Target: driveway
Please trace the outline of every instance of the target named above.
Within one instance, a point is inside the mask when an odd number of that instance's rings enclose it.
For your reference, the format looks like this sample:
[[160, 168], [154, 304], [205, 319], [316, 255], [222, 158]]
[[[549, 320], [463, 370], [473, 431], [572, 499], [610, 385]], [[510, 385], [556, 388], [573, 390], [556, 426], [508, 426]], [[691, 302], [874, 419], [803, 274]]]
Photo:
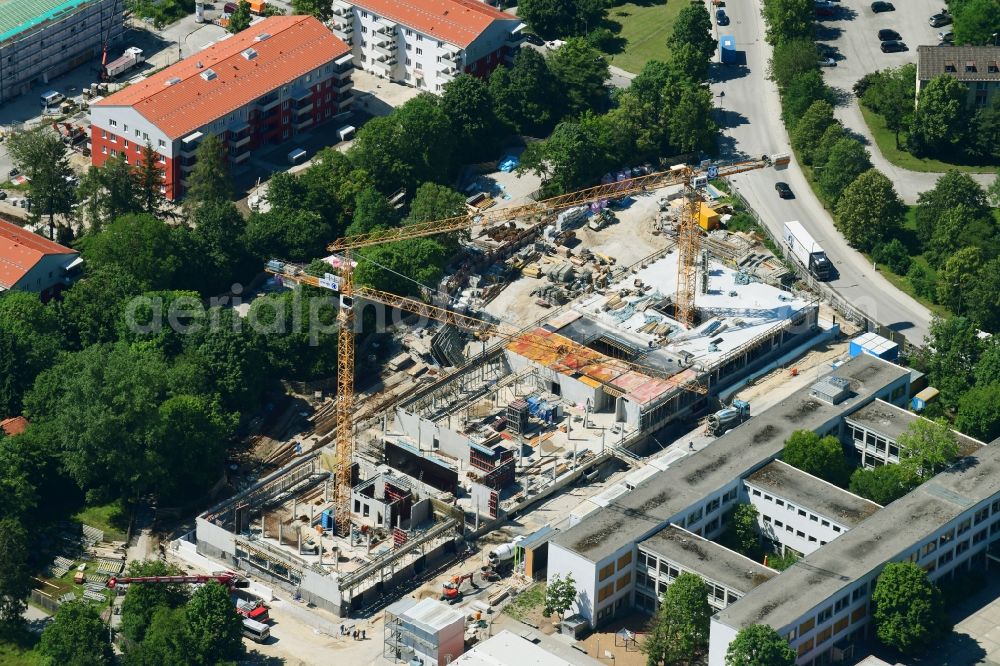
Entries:
[[[840, 275], [829, 284], [845, 299], [872, 318], [904, 334], [911, 342], [920, 344], [929, 329], [931, 314], [926, 308], [894, 287], [858, 252], [851, 248], [835, 228], [831, 217], [810, 189], [799, 166], [793, 161], [786, 170], [765, 169], [739, 175], [731, 179], [734, 185], [760, 215], [773, 235], [780, 237], [784, 222], [797, 219], [824, 248]], [[743, 65], [716, 66], [711, 86], [719, 108], [718, 113], [723, 129], [721, 152], [729, 156], [757, 156], [779, 152], [790, 152], [788, 137], [780, 118], [780, 105], [777, 90], [766, 74], [771, 49], [764, 39], [764, 27], [758, 3], [733, 3], [726, 7], [732, 23], [721, 31], [735, 36], [737, 50], [744, 53], [746, 61]], [[780, 180], [791, 186], [796, 198], [786, 200], [778, 198], [774, 186]]]
[[[837, 67], [824, 68], [825, 81], [844, 95], [845, 103], [837, 107], [835, 115], [844, 125], [867, 141], [873, 165], [892, 180], [898, 193], [906, 203], [913, 204], [921, 192], [931, 189], [941, 174], [911, 171], [894, 166], [880, 153], [861, 113], [857, 99], [853, 96], [852, 86], [864, 75], [877, 70], [896, 67], [915, 62], [917, 45], [936, 45], [938, 33], [951, 28], [930, 28], [928, 18], [942, 9], [943, 0], [896, 0], [897, 10], [878, 14], [872, 12], [868, 0], [842, 0], [837, 14], [820, 22], [820, 41], [836, 49]], [[896, 30], [908, 46], [909, 51], [885, 54], [881, 52], [877, 32], [885, 28]], [[992, 182], [994, 174], [971, 174], [984, 188]]]

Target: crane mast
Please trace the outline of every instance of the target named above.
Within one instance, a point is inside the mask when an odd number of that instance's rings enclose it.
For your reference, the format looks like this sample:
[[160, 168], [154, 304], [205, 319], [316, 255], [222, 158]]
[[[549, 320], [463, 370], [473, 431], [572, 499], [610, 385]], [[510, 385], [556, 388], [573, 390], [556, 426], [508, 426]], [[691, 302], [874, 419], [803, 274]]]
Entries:
[[[339, 536], [350, 536], [351, 476], [354, 448], [353, 422], [355, 353], [353, 300], [357, 296], [468, 329], [500, 333], [494, 324], [401, 297], [367, 288], [354, 289], [350, 250], [455, 231], [489, 227], [497, 223], [539, 214], [550, 214], [575, 206], [611, 198], [617, 198], [677, 184], [685, 184], [687, 197], [678, 227], [679, 256], [676, 318], [687, 326], [693, 324], [697, 271], [697, 258], [700, 242], [697, 215], [700, 199], [694, 192], [693, 178], [704, 172], [685, 165], [679, 165], [668, 170], [603, 184], [520, 206], [458, 216], [340, 238], [327, 247], [330, 251], [342, 253], [339, 278], [340, 306], [338, 313], [338, 362], [335, 449], [335, 488], [334, 501], [336, 528]], [[758, 160], [743, 161], [706, 169], [707, 178], [721, 177], [768, 166], [771, 161], [765, 156]], [[312, 286], [330, 288], [330, 284], [303, 273], [300, 268], [289, 274], [283, 268], [285, 264], [270, 261], [266, 271]], [[683, 389], [704, 393], [708, 390], [695, 381], [679, 385]], [[650, 372], [635, 363], [622, 362], [643, 372]]]

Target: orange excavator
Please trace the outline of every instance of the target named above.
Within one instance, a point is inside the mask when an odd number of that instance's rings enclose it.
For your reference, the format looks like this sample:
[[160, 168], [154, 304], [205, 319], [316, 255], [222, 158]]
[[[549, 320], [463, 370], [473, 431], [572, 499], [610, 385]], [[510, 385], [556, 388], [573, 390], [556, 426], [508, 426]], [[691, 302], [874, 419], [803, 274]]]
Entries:
[[440, 601], [446, 601], [450, 604], [454, 604], [462, 600], [463, 596], [461, 589], [462, 584], [468, 580], [475, 589], [474, 576], [474, 572], [466, 574], [453, 576], [450, 581], [446, 582], [443, 587]]

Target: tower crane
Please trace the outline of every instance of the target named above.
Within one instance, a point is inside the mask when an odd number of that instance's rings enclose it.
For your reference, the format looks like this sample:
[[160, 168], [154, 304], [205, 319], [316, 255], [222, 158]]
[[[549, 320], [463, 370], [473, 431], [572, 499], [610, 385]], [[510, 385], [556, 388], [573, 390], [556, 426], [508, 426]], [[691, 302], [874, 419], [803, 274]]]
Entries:
[[[612, 198], [617, 198], [674, 185], [685, 185], [687, 200], [678, 228], [679, 252], [677, 306], [678, 320], [687, 325], [693, 322], [699, 235], [697, 223], [698, 197], [694, 190], [712, 178], [729, 176], [769, 166], [772, 162], [766, 155], [759, 159], [696, 167], [683, 164], [674, 166], [667, 170], [602, 184], [547, 199], [518, 206], [478, 212], [344, 237], [336, 240], [328, 246], [329, 251], [340, 253], [339, 276], [328, 274], [321, 279], [305, 274], [299, 266], [291, 268], [279, 261], [268, 262], [267, 271], [301, 283], [340, 292], [337, 394], [335, 406], [336, 423], [334, 472], [336, 480], [334, 499], [335, 520], [338, 534], [344, 537], [350, 533], [351, 469], [354, 449], [353, 432], [354, 390], [354, 297], [358, 297], [427, 316], [483, 334], [495, 329], [493, 324], [409, 299], [367, 288], [354, 286], [352, 251], [366, 247], [463, 230], [484, 230], [496, 224], [535, 215], [548, 215], [579, 205]], [[625, 362], [649, 374], [663, 375], [657, 371]], [[687, 383], [682, 388], [698, 391], [697, 384]]]

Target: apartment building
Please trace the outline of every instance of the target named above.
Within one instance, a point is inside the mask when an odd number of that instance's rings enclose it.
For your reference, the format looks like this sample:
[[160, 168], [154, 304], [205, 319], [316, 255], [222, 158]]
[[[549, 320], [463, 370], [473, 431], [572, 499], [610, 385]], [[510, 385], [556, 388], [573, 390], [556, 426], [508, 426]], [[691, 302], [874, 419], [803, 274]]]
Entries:
[[335, 35], [351, 46], [356, 66], [377, 76], [439, 94], [444, 85], [463, 72], [486, 78], [497, 67], [513, 58], [523, 41], [521, 34], [524, 25], [514, 16], [502, 12], [478, 0], [335, 0], [331, 24]]
[[123, 35], [123, 12], [125, 3], [120, 0], [1, 0], [0, 5], [0, 103], [27, 92], [37, 83], [44, 84], [56, 77], [89, 61], [98, 64], [106, 38], [111, 49], [118, 49]]
[[121, 157], [131, 164], [139, 162], [144, 147], [151, 144], [164, 175], [163, 193], [170, 201], [182, 198], [194, 163], [194, 153], [203, 137], [212, 133], [222, 138], [233, 168], [242, 168], [259, 147], [293, 143], [296, 137], [322, 123], [344, 117], [350, 111], [353, 67], [350, 48], [312, 16], [277, 16], [255, 23], [253, 27], [216, 43], [202, 51], [92, 105], [90, 113], [92, 163], [99, 167], [112, 157]]
[[871, 597], [879, 574], [887, 562], [914, 562], [926, 570], [931, 580], [940, 582], [974, 569], [986, 570], [989, 560], [997, 558], [990, 550], [1000, 538], [1000, 440], [995, 440], [877, 512], [830, 543], [801, 559], [780, 575], [759, 586], [715, 615], [711, 622], [709, 666], [723, 666], [727, 647], [741, 628], [758, 623], [767, 624], [786, 637], [796, 653], [799, 666], [818, 666], [839, 661], [851, 662], [862, 655], [854, 653], [854, 646], [871, 634]]
[[9, 290], [25, 291], [39, 294], [41, 300], [48, 300], [70, 286], [81, 273], [83, 261], [79, 252], [61, 245], [6, 220], [0, 219], [0, 293]]
[[[854, 450], [862, 466], [869, 468], [898, 463], [900, 454], [898, 443], [898, 437], [906, 431], [912, 423], [925, 418], [884, 401], [876, 401], [847, 417], [845, 421], [844, 442]], [[970, 455], [983, 446], [984, 443], [961, 433], [954, 432], [961, 455]]]
[[918, 98], [921, 90], [932, 79], [943, 74], [951, 76], [964, 84], [968, 91], [967, 103], [974, 109], [989, 106], [1000, 93], [1000, 46], [917, 46], [917, 57], [916, 89]]
[[[752, 496], [744, 481], [779, 456], [786, 440], [795, 430], [811, 430], [822, 435], [840, 435], [845, 416], [878, 399], [902, 404], [907, 401], [910, 373], [905, 369], [869, 355], [861, 355], [844, 362], [827, 378], [799, 391], [716, 440], [711, 446], [682, 458], [558, 534], [549, 543], [548, 576], [573, 574], [579, 594], [573, 610], [596, 627], [636, 604], [636, 563], [639, 546], [669, 525], [707, 539], [718, 537], [725, 528], [723, 515]], [[734, 585], [730, 588], [737, 597], [749, 591]], [[833, 517], [814, 509], [818, 522]]]

